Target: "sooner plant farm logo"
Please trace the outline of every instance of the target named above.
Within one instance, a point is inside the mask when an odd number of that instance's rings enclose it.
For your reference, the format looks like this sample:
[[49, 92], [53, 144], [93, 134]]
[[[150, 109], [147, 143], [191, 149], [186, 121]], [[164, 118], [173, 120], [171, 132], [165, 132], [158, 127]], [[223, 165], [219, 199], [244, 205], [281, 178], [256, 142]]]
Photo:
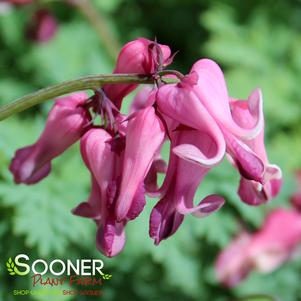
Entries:
[[[91, 276], [100, 275], [103, 279], [107, 280], [112, 278], [112, 274], [106, 274], [102, 271], [104, 264], [102, 260], [98, 259], [77, 259], [75, 263], [68, 259], [66, 262], [60, 259], [53, 259], [48, 265], [48, 262], [42, 259], [36, 259], [30, 266], [28, 263], [22, 262], [22, 260], [26, 261], [30, 260], [29, 256], [25, 254], [20, 254], [15, 257], [14, 261], [10, 256], [6, 263], [7, 270], [10, 275], [15, 275], [24, 276], [28, 274], [32, 271], [36, 275], [43, 275], [50, 272], [53, 276], [60, 276], [66, 273], [69, 276], [73, 274], [84, 276]], [[20, 272], [19, 268], [24, 269]]]
[[[74, 285], [88, 287], [93, 287], [102, 285], [102, 281], [111, 279], [112, 275], [103, 272], [104, 262], [100, 259], [77, 259], [73, 261], [69, 259], [66, 260], [56, 259], [49, 261], [49, 262], [43, 259], [37, 259], [32, 262], [27, 254], [19, 254], [13, 260], [10, 256], [6, 263], [6, 268], [9, 274], [13, 276], [20, 276], [31, 275], [33, 288], [40, 286], [43, 287], [67, 287], [72, 288]], [[85, 294], [86, 295], [95, 293], [97, 291], [87, 290], [68, 290], [64, 289], [62, 290], [58, 290], [59, 293], [65, 295], [81, 295]], [[13, 290], [14, 295], [32, 294], [37, 293], [37, 290], [21, 290]]]

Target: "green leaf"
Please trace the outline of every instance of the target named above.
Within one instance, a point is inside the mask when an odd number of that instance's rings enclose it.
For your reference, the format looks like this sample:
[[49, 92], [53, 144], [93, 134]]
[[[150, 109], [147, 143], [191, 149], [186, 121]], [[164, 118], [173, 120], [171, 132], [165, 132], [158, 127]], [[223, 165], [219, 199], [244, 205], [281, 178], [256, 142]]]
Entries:
[[[263, 91], [267, 125], [271, 124], [274, 126], [286, 126], [298, 122], [301, 112], [301, 92], [299, 88], [298, 73], [295, 66], [300, 66], [300, 56], [296, 51], [296, 46], [299, 50], [301, 46], [301, 35], [299, 30], [291, 28], [289, 24], [279, 22], [275, 22], [267, 17], [265, 11], [258, 9], [253, 11], [253, 13], [243, 26], [236, 21], [237, 11], [224, 4], [213, 4], [212, 8], [201, 16], [201, 24], [205, 26], [211, 34], [210, 38], [205, 46], [206, 52], [221, 64], [227, 67], [225, 73], [231, 96], [238, 98], [246, 98], [251, 91], [256, 87], [261, 87]], [[273, 43], [269, 43], [272, 39]]]

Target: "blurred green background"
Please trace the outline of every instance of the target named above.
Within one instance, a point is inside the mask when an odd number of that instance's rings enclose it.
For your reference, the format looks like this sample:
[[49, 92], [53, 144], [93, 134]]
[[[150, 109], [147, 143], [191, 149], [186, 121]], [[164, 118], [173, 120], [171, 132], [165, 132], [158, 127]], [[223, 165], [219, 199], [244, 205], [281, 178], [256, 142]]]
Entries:
[[[54, 83], [90, 74], [110, 73], [113, 67], [116, 48], [129, 40], [142, 36], [170, 45], [173, 51], [179, 51], [172, 66], [183, 72], [188, 72], [193, 62], [202, 57], [214, 58], [224, 68], [231, 97], [246, 98], [253, 88], [259, 87], [263, 89], [266, 124], [266, 140], [270, 161], [280, 165], [284, 173], [284, 185], [280, 196], [267, 205], [255, 208], [243, 204], [236, 195], [239, 179], [237, 172], [226, 162], [211, 172], [200, 188], [197, 198], [208, 192], [220, 193], [226, 197], [227, 203], [219, 212], [201, 221], [189, 216], [174, 236], [155, 247], [148, 236], [148, 219], [150, 211], [156, 200], [149, 200], [146, 209], [140, 217], [128, 225], [126, 247], [119, 257], [111, 259], [104, 258], [95, 248], [95, 226], [92, 221], [72, 216], [70, 211], [75, 205], [87, 198], [89, 191], [89, 175], [82, 163], [77, 145], [54, 161], [51, 175], [35, 186], [14, 185], [8, 167], [16, 149], [33, 143], [41, 131], [52, 101], [0, 122], [0, 300], [94, 300], [92, 297], [11, 297], [12, 289], [30, 288], [32, 281], [29, 277], [13, 277], [8, 275], [4, 264], [8, 257], [23, 253], [30, 254], [31, 258], [42, 258], [50, 260], [56, 258], [103, 258], [106, 271], [114, 276], [103, 284], [104, 295], [95, 300], [162, 300], [167, 301], [230, 300], [250, 294], [264, 293], [273, 295], [287, 301], [301, 300], [301, 259], [295, 259], [271, 274], [265, 275], [254, 273], [235, 289], [225, 289], [218, 284], [213, 269], [215, 258], [219, 251], [227, 245], [242, 223], [251, 229], [259, 227], [266, 213], [272, 208], [289, 206], [288, 200], [295, 188], [293, 173], [301, 164], [301, 1], [256, 1], [162, 0], [97, 0], [88, 2], [98, 16], [102, 30], [96, 30], [83, 7], [78, 9], [62, 1], [37, 1], [34, 5], [0, 10], [0, 104], [5, 104], [25, 94]], [[24, 29], [32, 12], [38, 6], [46, 7], [58, 18], [59, 26], [56, 36], [49, 43], [38, 44], [27, 40], [24, 35]], [[127, 102], [131, 101], [132, 95], [127, 98]]]

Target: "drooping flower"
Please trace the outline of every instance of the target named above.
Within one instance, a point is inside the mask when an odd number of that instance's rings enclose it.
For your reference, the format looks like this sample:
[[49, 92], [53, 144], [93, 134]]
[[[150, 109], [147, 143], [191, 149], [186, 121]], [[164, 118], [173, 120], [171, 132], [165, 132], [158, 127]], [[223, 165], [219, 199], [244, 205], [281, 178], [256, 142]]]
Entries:
[[209, 59], [200, 59], [191, 67], [191, 73], [196, 72], [198, 76], [197, 84], [194, 86], [195, 92], [198, 96], [200, 100], [219, 125], [223, 131], [240, 138], [249, 139], [255, 137], [259, 133], [263, 126], [263, 122], [262, 99], [250, 99], [251, 103], [247, 103], [246, 108], [254, 121], [253, 125], [245, 128], [235, 122], [232, 115], [227, 88], [223, 73], [217, 63]]
[[271, 212], [267, 217], [262, 227], [262, 229], [255, 233], [250, 244], [249, 255], [256, 269], [261, 272], [270, 272], [277, 268], [290, 258], [296, 248], [301, 241], [301, 214], [293, 210], [284, 209], [278, 208]]
[[224, 250], [219, 255], [216, 262], [216, 271], [218, 280], [227, 286], [235, 286], [245, 278], [253, 269], [263, 273], [267, 273], [276, 269], [291, 257], [301, 242], [301, 214], [293, 210], [279, 208], [272, 211], [265, 220], [261, 228], [253, 234], [249, 233], [242, 233]]
[[196, 62], [190, 71], [198, 73], [198, 82], [195, 86], [195, 92], [200, 100], [207, 109], [216, 122], [222, 130], [227, 147], [227, 152], [231, 157], [243, 177], [250, 180], [254, 180], [263, 184], [265, 168], [264, 164], [257, 154], [251, 150], [245, 142], [257, 136], [263, 128], [263, 120], [262, 101], [261, 97], [253, 97], [249, 99], [245, 106], [246, 114], [249, 114], [253, 122], [247, 128], [236, 122], [232, 114], [225, 80], [222, 72], [218, 65], [213, 61], [208, 59], [203, 59]]
[[105, 255], [111, 257], [117, 255], [123, 247], [125, 242], [124, 228], [127, 222], [137, 217], [140, 213], [145, 205], [144, 188], [144, 180], [159, 148], [164, 140], [165, 134], [160, 121], [156, 116], [153, 108], [150, 107], [138, 112], [135, 117], [128, 122], [126, 130], [126, 136], [114, 138], [108, 132], [103, 129], [92, 129], [84, 135], [81, 141], [81, 150], [84, 162], [90, 171], [92, 176], [92, 189], [91, 194], [87, 202], [81, 203], [78, 207], [73, 210], [73, 213], [83, 217], [93, 218], [96, 222], [98, 226], [97, 237], [97, 245], [100, 251]]
[[[167, 165], [160, 155], [161, 149], [158, 150], [155, 156], [152, 164], [144, 181], [144, 185], [146, 193], [151, 196], [154, 197], [158, 196], [158, 174], [165, 174], [167, 170]], [[157, 89], [149, 85], [145, 85], [140, 91], [138, 91], [132, 102], [129, 110], [130, 114], [134, 114], [134, 113], [149, 107], [153, 106], [156, 100]]]
[[191, 128], [196, 129], [199, 133], [203, 133], [208, 135], [215, 146], [215, 153], [208, 158], [199, 148], [191, 144], [185, 143], [177, 145], [173, 150], [178, 156], [187, 160], [201, 165], [205, 167], [210, 167], [219, 163], [223, 158], [225, 154], [226, 146], [223, 135], [219, 127], [200, 101], [194, 90], [195, 82], [198, 79], [194, 76], [197, 74], [193, 73], [186, 77], [181, 83], [162, 86], [157, 93], [157, 102], [160, 112], [179, 123]]
[[87, 201], [80, 204], [73, 210], [73, 214], [94, 219], [98, 228], [96, 238], [96, 244], [98, 249], [105, 255], [109, 257], [115, 256], [123, 249], [125, 242], [125, 222], [118, 223], [114, 215], [114, 211], [117, 189], [121, 174], [121, 166], [123, 159], [123, 150], [122, 141], [114, 141], [116, 148], [121, 148], [119, 151], [112, 146], [112, 142], [113, 137], [103, 129], [91, 129], [81, 138], [81, 152], [83, 160], [91, 173], [91, 194]]
[[35, 144], [17, 150], [10, 166], [10, 170], [14, 176], [14, 180], [18, 184], [22, 183], [27, 184], [33, 184], [39, 181], [48, 175], [51, 169], [51, 161], [62, 153], [73, 144], [80, 139], [80, 138], [88, 128], [90, 117], [88, 112], [82, 106], [88, 97], [86, 93], [75, 93], [57, 100], [49, 113], [44, 130]]
[[[161, 45], [157, 43], [144, 38], [139, 38], [124, 45], [119, 54], [115, 68], [113, 72], [115, 74], [121, 74], [136, 73], [150, 75], [155, 72], [160, 65], [165, 66], [171, 62], [169, 59], [171, 52], [169, 47], [165, 45]], [[137, 87], [137, 84], [106, 84], [103, 88], [108, 98], [120, 109], [122, 100], [122, 99]]]
[[220, 253], [216, 261], [215, 267], [216, 273], [217, 278], [220, 282], [229, 287], [233, 287], [239, 284], [242, 280], [246, 278], [252, 268], [252, 264], [248, 258], [248, 249], [252, 236], [246, 232], [241, 232], [229, 245], [229, 246]]
[[[126, 143], [125, 147], [123, 169], [119, 196], [116, 205], [116, 216], [119, 221], [123, 220], [127, 215], [131, 207], [135, 203], [134, 198], [139, 188], [144, 187], [144, 180], [158, 151], [163, 143], [165, 135], [165, 131], [162, 123], [156, 115], [153, 107], [148, 107], [137, 112], [134, 118], [128, 122], [126, 134]], [[140, 211], [139, 205], [136, 211]]]
[[[269, 164], [265, 151], [263, 141], [263, 129], [264, 123], [263, 119], [261, 91], [257, 90], [253, 92], [247, 101], [229, 101], [227, 89], [222, 71], [216, 63], [207, 59], [203, 59], [194, 64], [189, 75], [184, 78], [179, 84], [163, 86], [158, 90], [157, 101], [160, 111], [181, 123], [201, 131], [210, 132], [212, 137], [216, 138], [216, 144], [220, 146], [216, 163], [222, 159], [225, 146], [231, 160], [239, 171], [242, 177], [240, 193], [242, 200], [250, 204], [257, 205], [265, 202], [279, 192], [281, 181], [281, 172], [278, 166]], [[180, 156], [188, 160], [204, 165], [203, 156], [195, 147], [184, 145], [174, 150]], [[249, 186], [248, 181], [256, 184]], [[258, 190], [253, 193], [253, 186]], [[262, 195], [257, 197], [256, 193]]]
[[176, 130], [171, 130], [171, 146], [170, 159], [165, 180], [160, 190], [161, 194], [161, 198], [152, 211], [150, 219], [150, 237], [154, 239], [155, 244], [159, 244], [161, 240], [165, 239], [174, 234], [182, 222], [186, 214], [192, 214], [197, 217], [204, 217], [218, 210], [224, 203], [224, 199], [217, 195], [210, 195], [206, 197], [195, 207], [193, 203], [196, 191], [202, 180], [209, 170], [209, 168], [200, 166], [185, 160], [175, 155], [175, 149], [180, 145], [190, 145], [195, 147], [200, 151], [208, 158], [212, 157], [216, 152], [216, 146], [213, 139], [209, 135], [190, 128], [183, 128]]
[[[249, 179], [242, 174], [238, 191], [240, 198], [246, 203], [250, 205], [259, 205], [266, 202], [274, 197], [279, 193], [282, 183], [282, 173], [280, 168], [276, 165], [270, 164], [266, 152], [264, 142], [264, 128], [260, 132], [255, 138], [243, 141], [249, 148], [261, 161], [264, 167], [264, 169], [261, 182], [254, 179]], [[231, 100], [230, 103], [233, 117], [236, 123], [247, 129], [253, 126], [255, 122], [253, 116], [249, 113], [252, 108], [252, 104], [262, 97], [261, 92], [259, 89], [253, 91], [249, 97], [248, 101], [240, 100]], [[238, 165], [234, 162], [236, 166]]]

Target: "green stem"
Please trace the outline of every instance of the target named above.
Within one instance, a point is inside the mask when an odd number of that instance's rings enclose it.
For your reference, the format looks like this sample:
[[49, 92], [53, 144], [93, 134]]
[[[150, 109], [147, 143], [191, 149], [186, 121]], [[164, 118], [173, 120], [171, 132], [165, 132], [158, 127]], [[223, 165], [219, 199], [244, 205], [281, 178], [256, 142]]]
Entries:
[[33, 93], [20, 98], [11, 103], [5, 105], [0, 108], [0, 121], [14, 114], [18, 113], [43, 102], [57, 97], [65, 94], [77, 91], [92, 89], [93, 90], [100, 87], [105, 84], [135, 83], [142, 84], [153, 83], [153, 79], [148, 76], [136, 74], [115, 74], [113, 75], [99, 75], [83, 77], [78, 79], [64, 82], [59, 84], [53, 85], [43, 89], [37, 91]]
[[174, 75], [179, 79], [183, 79], [185, 76], [180, 72], [176, 70], [164, 70], [160, 71], [160, 76], [169, 75]]
[[[101, 75], [89, 76], [69, 81], [62, 82], [62, 83], [50, 86], [32, 93], [0, 107], [0, 121], [4, 120], [12, 115], [23, 111], [29, 108], [44, 102], [51, 99], [73, 92], [85, 90], [94, 90], [101, 87], [105, 84], [153, 84], [154, 80], [152, 76], [145, 75], [141, 74], [115, 74], [111, 75]], [[165, 83], [176, 83], [180, 80], [168, 78], [162, 78]], [[168, 74], [164, 71], [157, 73], [161, 76]]]

